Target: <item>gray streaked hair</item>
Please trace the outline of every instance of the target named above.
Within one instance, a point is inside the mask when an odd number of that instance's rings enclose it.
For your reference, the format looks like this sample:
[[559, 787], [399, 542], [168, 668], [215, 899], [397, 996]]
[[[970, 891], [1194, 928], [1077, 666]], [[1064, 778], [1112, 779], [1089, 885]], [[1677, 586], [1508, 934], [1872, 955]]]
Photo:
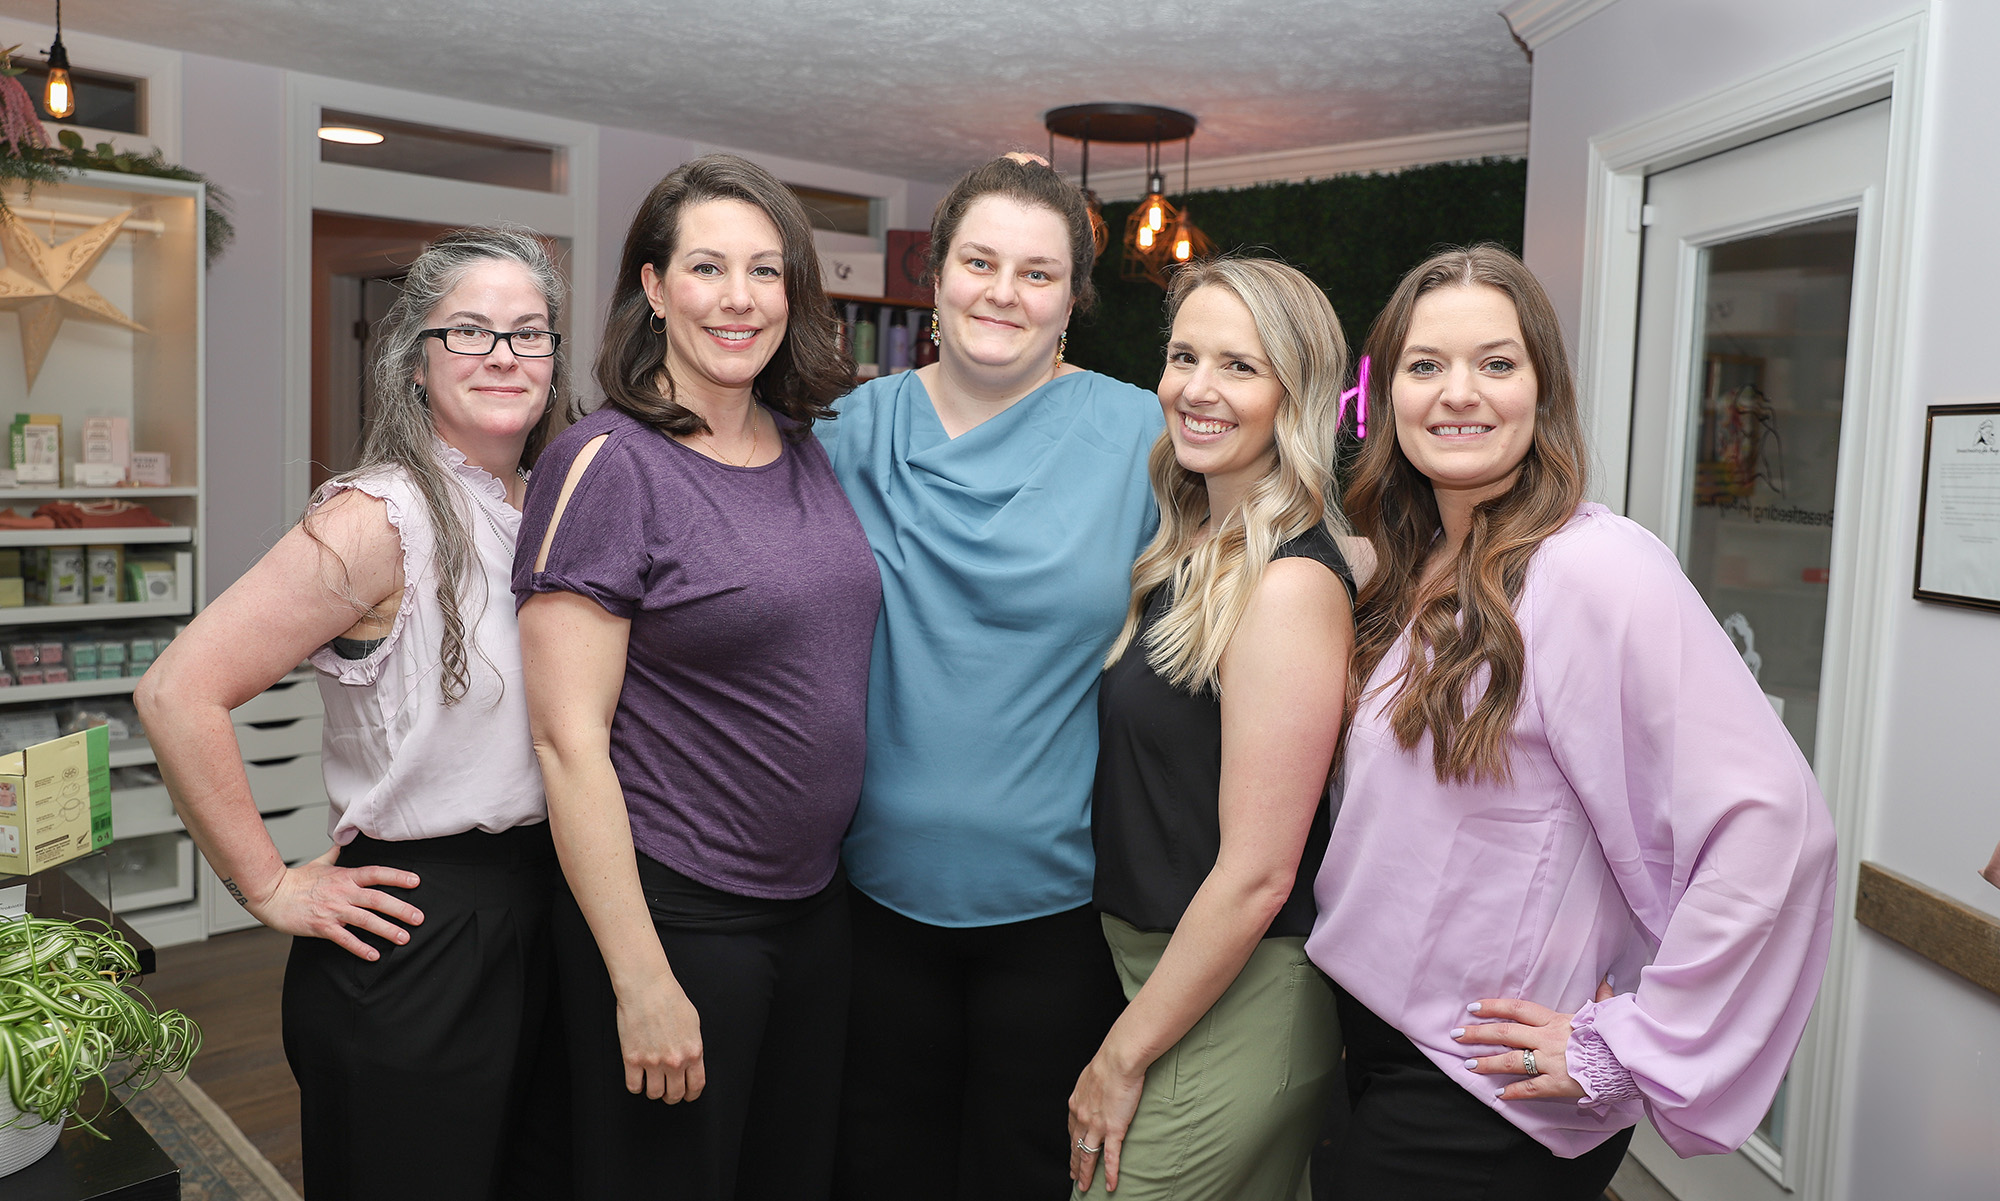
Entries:
[[[460, 592], [475, 558], [470, 514], [435, 449], [437, 438], [424, 387], [418, 382], [427, 361], [420, 330], [429, 327], [431, 314], [476, 264], [494, 260], [517, 262], [530, 273], [543, 297], [552, 327], [560, 318], [568, 287], [541, 237], [523, 226], [498, 225], [455, 230], [430, 243], [411, 264], [398, 296], [379, 325], [371, 371], [373, 387], [367, 433], [356, 467], [329, 482], [336, 485], [393, 468], [405, 473], [423, 498], [433, 532], [436, 595], [444, 623], [440, 652], [440, 689], [446, 705], [463, 698], [471, 685]], [[554, 358], [549, 392], [542, 418], [530, 432], [521, 460], [531, 466], [548, 439], [568, 370], [567, 349], [560, 345]]]

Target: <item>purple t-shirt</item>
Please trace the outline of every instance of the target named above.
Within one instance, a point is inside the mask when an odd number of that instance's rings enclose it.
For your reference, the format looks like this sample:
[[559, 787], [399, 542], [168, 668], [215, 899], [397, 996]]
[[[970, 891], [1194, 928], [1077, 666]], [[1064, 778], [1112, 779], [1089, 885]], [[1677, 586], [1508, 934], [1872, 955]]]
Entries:
[[[774, 900], [807, 897], [829, 884], [859, 795], [864, 756], [866, 684], [881, 587], [872, 551], [817, 439], [788, 441], [771, 464], [741, 469], [711, 460], [608, 405], [563, 432], [542, 454], [528, 492], [512, 583], [518, 604], [535, 592], [566, 591], [587, 597], [631, 624], [624, 683], [611, 730], [610, 758], [623, 788], [637, 850], [696, 881], [733, 894]], [[541, 572], [533, 569], [569, 468], [587, 442], [608, 435], [571, 495]]]

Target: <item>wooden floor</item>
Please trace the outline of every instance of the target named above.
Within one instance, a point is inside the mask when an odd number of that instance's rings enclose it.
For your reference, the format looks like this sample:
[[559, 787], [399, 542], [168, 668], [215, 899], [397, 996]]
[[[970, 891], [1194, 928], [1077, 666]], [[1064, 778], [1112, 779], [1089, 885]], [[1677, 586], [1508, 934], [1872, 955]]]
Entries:
[[160, 1009], [180, 1009], [200, 1024], [205, 1040], [189, 1074], [214, 1100], [303, 1196], [298, 1091], [283, 1052], [280, 1029], [280, 991], [291, 937], [260, 927], [157, 951], [158, 969], [142, 985]]

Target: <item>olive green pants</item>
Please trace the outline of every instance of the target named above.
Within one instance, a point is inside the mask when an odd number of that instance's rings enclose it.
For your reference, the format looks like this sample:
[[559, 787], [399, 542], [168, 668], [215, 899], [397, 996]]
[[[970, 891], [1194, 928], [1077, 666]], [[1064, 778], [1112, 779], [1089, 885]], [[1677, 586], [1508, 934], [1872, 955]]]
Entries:
[[[1189, 1032], [1150, 1067], [1137, 1111], [1122, 1148], [1116, 1201], [1308, 1201], [1310, 1155], [1331, 1103], [1341, 1043], [1333, 991], [1306, 956], [1301, 936], [1262, 939], [1236, 980]], [[1135, 996], [1157, 965], [1170, 935], [1142, 932], [1107, 914], [1102, 924], [1128, 1000]], [[1073, 1198], [1105, 1201], [1102, 1164], [1087, 1194], [1073, 1191]]]

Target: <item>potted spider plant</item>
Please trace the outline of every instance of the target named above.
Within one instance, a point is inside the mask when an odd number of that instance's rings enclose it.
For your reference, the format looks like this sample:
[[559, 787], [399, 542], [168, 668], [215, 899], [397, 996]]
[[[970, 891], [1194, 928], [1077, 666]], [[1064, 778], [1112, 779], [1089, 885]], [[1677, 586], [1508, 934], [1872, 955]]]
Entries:
[[137, 956], [126, 939], [96, 921], [75, 922], [29, 916], [0, 921], [0, 1076], [0, 1176], [34, 1163], [56, 1143], [66, 1116], [74, 1114], [79, 1125], [103, 1138], [92, 1122], [120, 1103], [116, 1089], [128, 1096], [153, 1086], [165, 1072], [184, 1073], [200, 1045], [200, 1029], [180, 1011], [158, 1012], [133, 982], [140, 972]]

